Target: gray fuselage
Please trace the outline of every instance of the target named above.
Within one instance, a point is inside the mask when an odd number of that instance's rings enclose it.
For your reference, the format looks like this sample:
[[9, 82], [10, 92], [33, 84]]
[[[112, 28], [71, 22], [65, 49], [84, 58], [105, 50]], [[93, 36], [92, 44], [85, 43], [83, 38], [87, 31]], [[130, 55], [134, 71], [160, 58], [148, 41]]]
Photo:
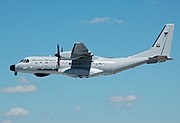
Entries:
[[68, 76], [75, 77], [85, 78], [102, 75], [109, 75], [114, 74], [121, 71], [136, 67], [147, 62], [148, 60], [148, 58], [140, 57], [142, 58], [130, 58], [132, 57], [124, 58], [111, 58], [95, 57], [97, 56], [92, 57], [92, 61], [85, 61], [79, 60], [81, 61], [75, 60], [60, 60], [60, 66], [57, 66], [57, 58], [55, 57], [42, 57], [34, 56], [32, 57], [27, 57], [20, 62], [15, 65], [15, 71], [25, 73], [30, 73], [41, 76], [42, 75], [43, 76], [51, 74], [63, 74]]

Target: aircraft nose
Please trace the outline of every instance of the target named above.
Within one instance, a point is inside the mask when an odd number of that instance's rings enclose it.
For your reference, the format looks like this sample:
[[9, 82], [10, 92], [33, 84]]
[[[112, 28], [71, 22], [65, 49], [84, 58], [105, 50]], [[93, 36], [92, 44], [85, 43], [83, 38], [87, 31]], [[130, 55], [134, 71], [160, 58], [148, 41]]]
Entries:
[[15, 71], [15, 65], [11, 65], [10, 68], [11, 71]]

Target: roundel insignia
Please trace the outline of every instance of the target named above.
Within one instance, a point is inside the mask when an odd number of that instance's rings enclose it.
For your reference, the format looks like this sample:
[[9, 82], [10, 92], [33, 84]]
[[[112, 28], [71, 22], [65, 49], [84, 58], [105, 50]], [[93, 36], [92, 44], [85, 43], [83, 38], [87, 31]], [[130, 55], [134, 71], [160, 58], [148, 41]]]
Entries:
[[156, 47], [160, 48], [160, 44], [156, 44]]

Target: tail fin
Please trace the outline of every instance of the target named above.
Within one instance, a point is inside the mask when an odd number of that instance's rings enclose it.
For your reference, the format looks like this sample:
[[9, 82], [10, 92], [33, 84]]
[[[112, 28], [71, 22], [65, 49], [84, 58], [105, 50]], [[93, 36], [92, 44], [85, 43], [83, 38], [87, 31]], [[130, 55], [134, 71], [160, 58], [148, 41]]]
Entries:
[[152, 58], [158, 56], [166, 56], [168, 58], [170, 57], [171, 47], [173, 34], [174, 28], [174, 24], [166, 24], [159, 35], [156, 40], [152, 46], [152, 48], [151, 49], [140, 53], [133, 56], [131, 57], [147, 57]]

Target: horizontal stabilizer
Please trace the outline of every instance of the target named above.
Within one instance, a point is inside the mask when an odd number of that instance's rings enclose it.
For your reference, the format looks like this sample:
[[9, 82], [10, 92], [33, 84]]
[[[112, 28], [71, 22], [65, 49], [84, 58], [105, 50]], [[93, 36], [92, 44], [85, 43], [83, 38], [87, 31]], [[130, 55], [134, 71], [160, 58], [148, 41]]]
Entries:
[[150, 64], [160, 62], [165, 62], [167, 60], [173, 60], [173, 58], [169, 58], [166, 56], [156, 56], [154, 57], [149, 57], [149, 61], [148, 59], [147, 64]]

